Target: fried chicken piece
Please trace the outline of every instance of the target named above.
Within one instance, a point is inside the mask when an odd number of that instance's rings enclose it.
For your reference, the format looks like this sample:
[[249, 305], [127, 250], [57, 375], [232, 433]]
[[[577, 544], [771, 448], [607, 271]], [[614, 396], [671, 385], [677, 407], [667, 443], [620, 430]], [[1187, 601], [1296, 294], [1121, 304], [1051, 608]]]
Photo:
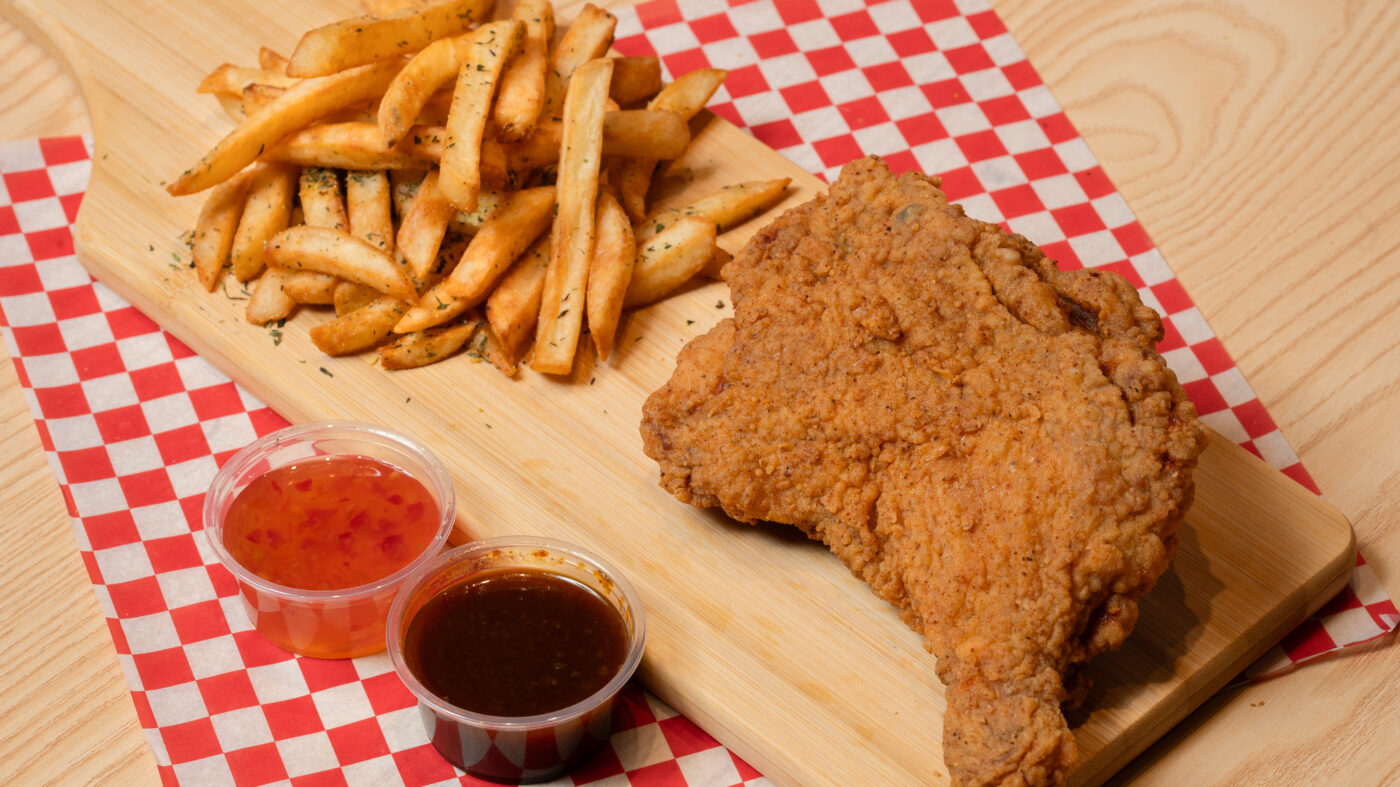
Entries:
[[671, 381], [647, 399], [641, 428], [645, 451], [660, 464], [662, 486], [684, 502], [721, 508], [735, 520], [788, 523], [822, 541], [925, 637], [947, 696], [943, 752], [955, 784], [1061, 784], [1076, 763], [1077, 749], [1060, 707], [1083, 693], [1078, 665], [1123, 641], [1135, 624], [1138, 599], [1168, 567], [1176, 549], [1176, 527], [1191, 499], [1191, 471], [1206, 439], [1191, 404], [1153, 346], [1163, 336], [1159, 317], [1121, 276], [1093, 270], [1061, 271], [1032, 244], [950, 206], [933, 180], [913, 172], [896, 178], [878, 158], [849, 163], [826, 195], [787, 213], [756, 235], [726, 269], [736, 314], [684, 348]]

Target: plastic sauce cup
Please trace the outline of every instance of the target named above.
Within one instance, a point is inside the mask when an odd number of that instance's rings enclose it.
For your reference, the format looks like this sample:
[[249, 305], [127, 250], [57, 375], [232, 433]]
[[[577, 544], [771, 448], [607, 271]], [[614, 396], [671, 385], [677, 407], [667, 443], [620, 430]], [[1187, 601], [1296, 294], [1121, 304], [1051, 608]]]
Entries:
[[[645, 621], [640, 599], [634, 588], [612, 564], [580, 547], [556, 540], [524, 535], [479, 540], [450, 551], [423, 566], [405, 582], [390, 611], [387, 629], [388, 651], [396, 672], [417, 698], [427, 734], [443, 758], [477, 778], [498, 782], [525, 783], [551, 780], [586, 762], [609, 738], [613, 729], [613, 703], [618, 693], [638, 667], [645, 646]], [[435, 596], [479, 574], [498, 573], [504, 569], [550, 572], [580, 583], [596, 592], [619, 614], [627, 633], [626, 655], [619, 669], [605, 685], [583, 700], [551, 712], [519, 717], [487, 715], [456, 706], [427, 689], [408, 665], [404, 652], [408, 631], [416, 614]]]
[[[240, 450], [219, 470], [206, 497], [203, 512], [204, 528], [209, 544], [221, 563], [235, 576], [246, 611], [255, 629], [274, 644], [299, 655], [322, 658], [348, 658], [375, 653], [384, 648], [386, 619], [395, 595], [404, 581], [441, 552], [455, 523], [455, 497], [451, 478], [440, 462], [422, 444], [371, 424], [340, 421], [294, 425], [262, 437]], [[363, 585], [331, 590], [308, 590], [278, 584], [255, 574], [234, 560], [224, 542], [224, 519], [238, 494], [269, 471], [316, 456], [365, 456], [391, 465], [422, 483], [437, 505], [440, 521], [434, 538], [423, 552], [394, 573]]]

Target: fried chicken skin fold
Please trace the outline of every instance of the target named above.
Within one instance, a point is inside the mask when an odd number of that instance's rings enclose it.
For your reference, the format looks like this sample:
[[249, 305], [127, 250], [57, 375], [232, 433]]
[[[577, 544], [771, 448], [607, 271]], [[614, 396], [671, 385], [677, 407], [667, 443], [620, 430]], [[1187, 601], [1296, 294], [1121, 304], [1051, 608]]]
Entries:
[[943, 754], [954, 784], [1063, 784], [1076, 763], [1078, 747], [1060, 709], [1083, 696], [1079, 665], [1122, 642], [1136, 623], [1139, 599], [1168, 567], [1175, 553], [1177, 525], [1192, 500], [1192, 470], [1206, 439], [1193, 407], [1153, 346], [1162, 336], [1161, 318], [1116, 274], [1091, 270], [1062, 271], [1033, 244], [950, 206], [935, 180], [914, 172], [895, 177], [881, 160], [869, 158], [848, 163], [827, 194], [788, 212], [757, 233], [725, 270], [736, 314], [682, 349], [672, 378], [646, 401], [641, 428], [645, 452], [659, 463], [661, 486], [686, 503], [720, 507], [735, 520], [789, 523], [824, 543], [925, 638], [946, 691]]

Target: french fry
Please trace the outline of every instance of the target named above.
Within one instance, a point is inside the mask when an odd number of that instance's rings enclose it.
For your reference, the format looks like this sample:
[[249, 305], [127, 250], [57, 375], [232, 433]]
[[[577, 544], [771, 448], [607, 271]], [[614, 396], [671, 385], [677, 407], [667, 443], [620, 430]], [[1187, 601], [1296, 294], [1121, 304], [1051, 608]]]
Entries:
[[255, 83], [247, 86], [243, 89], [241, 102], [245, 118], [261, 111], [286, 92], [286, 88], [271, 85]]
[[241, 123], [246, 119], [247, 115], [243, 100], [240, 98], [221, 93], [214, 96], [227, 116], [236, 123]]
[[614, 64], [614, 73], [609, 92], [610, 97], [622, 107], [629, 107], [651, 98], [661, 89], [662, 79], [659, 60], [656, 56], [616, 57]]
[[517, 257], [525, 251], [552, 223], [556, 188], [545, 186], [510, 193], [504, 204], [494, 212], [472, 239], [463, 258], [443, 283], [447, 292], [474, 305], [484, 299], [495, 282]]
[[262, 84], [284, 88], [290, 88], [302, 80], [286, 76], [285, 73], [274, 69], [241, 67], [225, 63], [205, 77], [196, 88], [196, 92], [202, 94], [220, 94], [241, 97], [245, 88], [252, 84]]
[[660, 299], [691, 279], [702, 270], [714, 254], [716, 234], [714, 224], [701, 218], [686, 216], [678, 219], [647, 242], [640, 244], [636, 262], [624, 301], [624, 308], [632, 308], [648, 304]]
[[417, 302], [410, 306], [393, 327], [394, 334], [407, 334], [435, 327], [451, 321], [466, 312], [472, 305], [470, 301], [452, 295], [447, 289], [445, 282], [439, 282], [427, 290]]
[[227, 179], [253, 161], [282, 138], [333, 112], [380, 95], [400, 66], [399, 60], [390, 60], [324, 77], [304, 80], [289, 89], [261, 111], [250, 116], [166, 188], [171, 195], [180, 196], [201, 191]]
[[267, 240], [287, 227], [291, 216], [294, 191], [298, 173], [294, 168], [282, 164], [260, 163], [251, 170], [249, 191], [231, 250], [231, 265], [233, 274], [238, 281], [247, 281], [258, 276], [264, 268], [264, 247]]
[[218, 282], [223, 269], [229, 263], [235, 235], [246, 203], [252, 172], [244, 172], [212, 189], [197, 219], [193, 236], [192, 258], [198, 279], [205, 289], [212, 292]]
[[258, 55], [259, 68], [265, 70], [285, 75], [286, 69], [288, 62], [288, 58], [266, 46], [261, 46]]
[[414, 277], [420, 280], [425, 279], [433, 268], [449, 222], [458, 210], [440, 192], [439, 172], [431, 169], [420, 184], [408, 214], [403, 217], [396, 238], [397, 248], [407, 261]]
[[438, 362], [460, 351], [465, 345], [477, 328], [479, 320], [470, 320], [466, 322], [405, 334], [390, 344], [386, 344], [380, 347], [380, 361], [383, 368], [397, 370], [419, 367]]
[[346, 196], [347, 216], [351, 233], [391, 255], [394, 249], [394, 231], [389, 177], [383, 171], [369, 170], [351, 170], [346, 173]]
[[589, 3], [579, 12], [550, 57], [546, 78], [544, 105], [542, 112], [546, 116], [559, 113], [568, 90], [569, 83], [574, 71], [590, 60], [603, 57], [612, 43], [617, 19], [613, 15]]
[[369, 304], [381, 296], [378, 291], [360, 283], [341, 280], [338, 284], [333, 297], [333, 304], [337, 315], [343, 315]]
[[[697, 69], [678, 78], [664, 87], [647, 105], [648, 109], [675, 112], [687, 121], [694, 117], [707, 103], [727, 75], [727, 71], [719, 69]], [[634, 222], [640, 222], [646, 215], [645, 199], [657, 161], [649, 159], [633, 158], [619, 168], [617, 186], [620, 200]]]
[[743, 222], [760, 214], [782, 199], [790, 182], [790, 177], [764, 181], [751, 181], [727, 186], [712, 194], [678, 208], [658, 212], [647, 217], [637, 230], [638, 243], [645, 242], [682, 216], [695, 216], [709, 221], [716, 225], [717, 232], [724, 232]]
[[412, 134], [392, 148], [384, 148], [378, 129], [372, 122], [347, 122], [315, 125], [295, 132], [267, 150], [263, 159], [290, 163], [305, 167], [372, 170], [409, 169], [424, 167], [432, 161], [430, 150], [423, 145], [423, 133]]
[[599, 194], [597, 208], [597, 237], [594, 252], [590, 264], [585, 301], [588, 327], [600, 359], [605, 360], [609, 357], [637, 254], [637, 249], [630, 222], [625, 212], [614, 196], [605, 192]]
[[459, 271], [469, 271], [462, 277], [469, 285], [465, 296], [454, 293], [454, 285], [462, 285], [449, 278], [435, 284], [408, 310], [394, 327], [395, 333], [407, 333], [422, 330], [449, 322], [481, 302], [493, 281], [527, 245], [549, 226], [554, 200], [554, 187], [541, 187], [516, 194], [510, 201], [510, 209], [496, 211], [464, 249], [451, 257], [459, 260], [451, 271], [454, 276]]
[[516, 19], [485, 24], [474, 32], [469, 43], [471, 56], [458, 75], [446, 128], [446, 139], [440, 163], [441, 177], [439, 187], [445, 197], [461, 210], [473, 211], [483, 181], [482, 164], [483, 136], [496, 86], [505, 65], [519, 47], [524, 34], [524, 24]]
[[595, 207], [601, 158], [603, 121], [612, 69], [611, 59], [597, 58], [582, 65], [573, 74], [564, 103], [564, 127], [558, 179], [558, 211], [554, 224], [551, 259], [542, 296], [534, 356], [530, 368], [540, 372], [565, 375], [571, 370], [584, 314], [584, 300], [589, 266], [595, 241]]
[[502, 277], [486, 301], [484, 309], [486, 317], [503, 352], [513, 362], [518, 361], [532, 338], [536, 328], [546, 272], [549, 264], [552, 234], [546, 234], [534, 243]]
[[286, 277], [281, 288], [288, 298], [299, 304], [322, 305], [334, 305], [334, 297], [339, 281], [336, 276], [310, 271], [298, 271]]
[[282, 289], [289, 274], [286, 270], [267, 268], [252, 287], [245, 313], [245, 317], [248, 322], [257, 325], [263, 325], [287, 318], [297, 305]]
[[[675, 113], [663, 111], [637, 110], [615, 110], [605, 113], [603, 133], [603, 155], [610, 157], [665, 159], [678, 158], [690, 143], [690, 132], [687, 123]], [[504, 147], [510, 168], [520, 171], [551, 165], [558, 161], [563, 123], [551, 118], [540, 121], [530, 139]]]
[[476, 209], [470, 212], [457, 211], [452, 221], [452, 227], [464, 234], [475, 235], [503, 204], [512, 192], [504, 192], [492, 189], [482, 191], [479, 196]]
[[502, 75], [494, 111], [494, 118], [498, 139], [503, 142], [519, 141], [531, 135], [544, 104], [545, 83], [549, 57], [548, 48], [554, 34], [554, 16], [552, 4], [549, 0], [520, 0], [515, 7], [512, 17], [524, 23], [525, 29], [521, 49]]
[[410, 169], [408, 170], [391, 170], [389, 174], [392, 191], [391, 196], [395, 214], [401, 219], [406, 216], [411, 207], [411, 203], [423, 179], [426, 175], [426, 169]]
[[316, 167], [307, 167], [302, 170], [299, 182], [299, 198], [303, 213], [303, 220], [307, 225], [343, 230], [347, 230], [349, 225], [344, 202], [341, 194], [338, 174], [333, 170]]
[[329, 355], [338, 356], [357, 353], [378, 345], [391, 335], [393, 327], [404, 311], [405, 303], [388, 295], [380, 295], [358, 308], [341, 314], [336, 318], [319, 324], [310, 330], [310, 338], [317, 347]]
[[319, 77], [420, 50], [437, 39], [459, 34], [487, 17], [492, 4], [491, 0], [455, 0], [434, 4], [384, 18], [360, 17], [343, 20], [309, 31], [302, 36], [291, 56], [285, 73], [295, 77]]
[[457, 77], [471, 50], [470, 44], [471, 34], [437, 40], [412, 57], [389, 85], [379, 105], [377, 120], [382, 142], [386, 148], [396, 145], [415, 123], [425, 105], [434, 94]]
[[[324, 227], [339, 230], [348, 230], [348, 219], [340, 190], [339, 177], [335, 171], [315, 167], [303, 169], [299, 183], [299, 198], [303, 224], [315, 227]], [[299, 271], [285, 278], [282, 287], [283, 292], [294, 301], [301, 304], [330, 305], [334, 303], [334, 294], [339, 280], [334, 276], [312, 271]]]
[[465, 352], [471, 358], [488, 362], [507, 377], [514, 377], [518, 371], [518, 366], [514, 359], [506, 355], [488, 324], [484, 322], [480, 322], [468, 341]]
[[416, 291], [406, 272], [384, 252], [347, 232], [324, 228], [300, 226], [284, 230], [266, 243], [265, 258], [267, 265], [295, 270], [313, 270], [334, 275], [346, 280], [358, 282], [405, 301], [416, 300]]

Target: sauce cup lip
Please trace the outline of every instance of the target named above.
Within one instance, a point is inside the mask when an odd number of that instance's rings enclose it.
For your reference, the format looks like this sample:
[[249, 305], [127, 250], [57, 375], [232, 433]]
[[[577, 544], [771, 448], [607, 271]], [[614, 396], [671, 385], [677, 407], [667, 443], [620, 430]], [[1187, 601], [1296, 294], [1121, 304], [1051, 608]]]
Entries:
[[[292, 425], [263, 436], [240, 449], [219, 469], [205, 497], [202, 513], [202, 522], [207, 541], [218, 559], [238, 580], [265, 594], [297, 601], [328, 601], [346, 598], [369, 597], [400, 584], [416, 570], [440, 554], [456, 524], [455, 488], [447, 469], [427, 447], [417, 440], [372, 423], [346, 420], [326, 420]], [[416, 456], [424, 465], [428, 478], [423, 478], [403, 467], [394, 466], [422, 483], [441, 498], [439, 527], [428, 547], [405, 566], [379, 580], [351, 587], [325, 590], [304, 589], [280, 584], [259, 576], [235, 560], [223, 544], [223, 523], [217, 510], [223, 497], [232, 495], [234, 479], [263, 459], [269, 450], [284, 443], [337, 434], [362, 438], [369, 437], [396, 444]]]
[[[439, 555], [431, 562], [422, 566], [400, 588], [389, 610], [386, 632], [386, 648], [396, 672], [416, 697], [439, 715], [469, 726], [482, 729], [520, 732], [554, 726], [576, 719], [616, 695], [637, 670], [645, 649], [646, 621], [640, 597], [632, 584], [612, 562], [578, 545], [554, 538], [513, 535], [474, 540]], [[544, 549], [574, 558], [601, 572], [618, 590], [627, 603], [634, 629], [625, 659], [608, 683], [584, 699], [554, 711], [527, 716], [501, 716], [474, 712], [448, 702], [425, 687], [407, 665], [402, 646], [408, 621], [403, 620], [405, 609], [415, 592], [441, 570], [470, 553], [486, 553], [503, 547], [527, 550]]]

